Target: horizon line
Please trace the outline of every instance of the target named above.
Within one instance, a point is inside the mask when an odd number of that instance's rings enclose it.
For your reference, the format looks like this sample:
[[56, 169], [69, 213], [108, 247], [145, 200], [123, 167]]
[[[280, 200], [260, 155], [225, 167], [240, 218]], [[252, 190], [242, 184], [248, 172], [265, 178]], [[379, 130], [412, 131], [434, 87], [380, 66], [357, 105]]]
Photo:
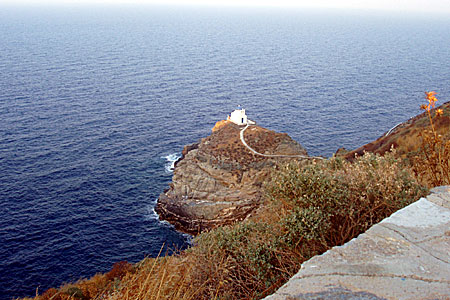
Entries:
[[[420, 13], [424, 14], [429, 13], [446, 14], [450, 14], [450, 5], [437, 5], [415, 6], [381, 5], [377, 3], [382, 1], [376, 1], [372, 3], [367, 2], [361, 5], [343, 1], [337, 3], [333, 1], [324, 0], [313, 3], [301, 1], [281, 0], [263, 0], [259, 1], [253, 0], [240, 0], [242, 1], [224, 0], [215, 1], [201, 0], [142, 0], [51, 0], [4, 0], [0, 6], [15, 6], [100, 6], [104, 5], [113, 6], [143, 6], [188, 7], [214, 7], [245, 8], [284, 8], [288, 9], [292, 8], [297, 9], [333, 10], [364, 11], [402, 13]], [[433, 0], [435, 2], [440, 0]]]

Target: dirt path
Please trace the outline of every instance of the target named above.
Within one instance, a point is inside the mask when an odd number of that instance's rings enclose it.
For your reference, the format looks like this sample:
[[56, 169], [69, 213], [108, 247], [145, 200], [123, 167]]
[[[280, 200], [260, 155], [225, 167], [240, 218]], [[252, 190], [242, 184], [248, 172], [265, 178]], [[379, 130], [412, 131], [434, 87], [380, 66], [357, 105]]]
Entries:
[[291, 158], [310, 159], [324, 159], [321, 157], [316, 157], [301, 155], [295, 155], [267, 154], [263, 154], [258, 152], [249, 146], [244, 139], [244, 133], [246, 129], [251, 125], [247, 124], [240, 132], [240, 139], [243, 145], [254, 154], [257, 155], [265, 157], [280, 157]]

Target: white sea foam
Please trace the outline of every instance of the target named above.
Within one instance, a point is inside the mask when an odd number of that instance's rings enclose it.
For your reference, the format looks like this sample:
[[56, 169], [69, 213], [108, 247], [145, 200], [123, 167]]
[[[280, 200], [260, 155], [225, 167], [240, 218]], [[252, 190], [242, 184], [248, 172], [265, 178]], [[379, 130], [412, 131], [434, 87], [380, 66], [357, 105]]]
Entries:
[[[176, 230], [174, 225], [165, 220], [161, 220], [160, 217], [155, 210], [157, 200], [154, 201], [156, 202], [147, 206], [147, 212], [145, 216], [146, 220], [157, 220], [162, 227], [171, 228], [169, 229]], [[192, 245], [193, 240], [193, 236], [187, 233], [182, 233], [181, 231], [180, 233], [189, 245]]]
[[178, 153], [173, 153], [163, 157], [161, 157], [166, 159], [165, 170], [168, 173], [172, 173], [175, 167], [175, 162], [182, 156]]
[[156, 213], [155, 208], [155, 204], [152, 204], [147, 206], [147, 211], [145, 215], [145, 218], [148, 220], [159, 220], [159, 215]]

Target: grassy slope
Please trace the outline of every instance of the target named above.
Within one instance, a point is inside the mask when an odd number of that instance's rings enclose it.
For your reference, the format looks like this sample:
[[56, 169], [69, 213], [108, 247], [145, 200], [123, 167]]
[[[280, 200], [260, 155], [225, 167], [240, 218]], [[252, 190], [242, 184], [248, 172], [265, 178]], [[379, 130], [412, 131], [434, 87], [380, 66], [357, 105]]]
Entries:
[[[425, 112], [401, 124], [397, 127], [387, 136], [384, 135], [374, 141], [345, 154], [345, 158], [350, 160], [354, 158], [356, 154], [361, 155], [365, 152], [377, 153], [382, 155], [394, 146], [397, 150], [398, 155], [403, 158], [407, 158], [417, 152], [421, 139], [420, 134], [425, 130], [430, 129], [429, 120]], [[434, 118], [435, 125], [438, 133], [441, 134], [448, 139], [450, 138], [450, 102], [447, 102], [438, 107], [444, 110], [444, 115], [438, 118]]]

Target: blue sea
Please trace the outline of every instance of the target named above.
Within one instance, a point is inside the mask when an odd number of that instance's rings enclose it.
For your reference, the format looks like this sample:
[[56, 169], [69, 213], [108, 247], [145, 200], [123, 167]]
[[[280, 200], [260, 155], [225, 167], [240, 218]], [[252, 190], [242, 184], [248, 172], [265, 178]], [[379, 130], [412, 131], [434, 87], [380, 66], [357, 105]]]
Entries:
[[440, 103], [450, 100], [450, 18], [446, 16], [413, 15], [363, 12], [251, 9], [145, 6], [94, 6], [24, 7], [0, 6], [0, 299], [32, 295], [63, 283], [107, 271], [118, 261], [136, 262], [147, 256], [156, 256], [161, 249], [184, 249], [190, 239], [159, 220], [154, 211], [157, 196], [167, 188], [172, 176], [170, 166], [180, 154], [183, 146], [209, 135], [216, 121], [223, 119], [238, 105], [246, 107], [248, 117], [264, 127], [286, 133], [303, 145], [311, 155], [331, 156], [339, 147], [353, 149], [373, 140], [397, 124], [419, 113], [419, 105], [424, 102], [424, 91], [435, 90]]

